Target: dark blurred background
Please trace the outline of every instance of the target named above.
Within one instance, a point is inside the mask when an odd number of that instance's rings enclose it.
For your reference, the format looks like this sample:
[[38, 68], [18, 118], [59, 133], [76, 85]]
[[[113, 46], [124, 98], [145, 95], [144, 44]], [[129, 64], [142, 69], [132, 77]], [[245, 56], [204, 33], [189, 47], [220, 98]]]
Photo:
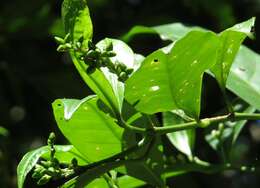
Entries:
[[[51, 103], [57, 98], [82, 98], [91, 93], [80, 78], [66, 54], [56, 53], [56, 45], [53, 39], [53, 35], [64, 36], [63, 28], [60, 18], [61, 0], [1, 0], [0, 5], [0, 125], [9, 131], [5, 134], [0, 135], [0, 188], [16, 188], [16, 167], [23, 154], [32, 149], [44, 145], [50, 131], [55, 131], [58, 135], [58, 143], [67, 143], [56, 127], [52, 112]], [[149, 0], [88, 0], [94, 27], [94, 42], [106, 37], [118, 38], [136, 24], [151, 26], [175, 22], [182, 22], [189, 25], [198, 25], [218, 32], [234, 24], [260, 14], [260, 0]], [[221, 187], [238, 188], [242, 187], [255, 188], [260, 186], [260, 175], [256, 173], [225, 172], [208, 176], [198, 173], [194, 173], [174, 178], [169, 181], [172, 187]], [[260, 135], [258, 127], [253, 125], [247, 127], [243, 130], [238, 142], [239, 154], [244, 162], [249, 164], [257, 162], [260, 151], [259, 142]], [[163, 45], [157, 36], [141, 37], [129, 44], [137, 52], [146, 54]], [[214, 82], [208, 87], [212, 90], [207, 95], [203, 109], [203, 115], [212, 114], [223, 101], [215, 99], [221, 95]], [[258, 36], [260, 32], [260, 20], [257, 19], [256, 28], [256, 41], [246, 41], [247, 45], [256, 51], [260, 53], [260, 44]], [[204, 154], [214, 162], [215, 153], [206, 144]], [[28, 180], [27, 187], [36, 187], [34, 183]]]

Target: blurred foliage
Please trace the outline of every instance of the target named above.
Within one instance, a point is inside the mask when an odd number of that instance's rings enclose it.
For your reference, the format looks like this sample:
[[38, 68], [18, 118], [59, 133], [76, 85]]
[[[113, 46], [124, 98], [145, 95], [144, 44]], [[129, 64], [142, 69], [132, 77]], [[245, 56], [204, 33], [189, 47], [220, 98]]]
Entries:
[[[61, 0], [14, 0], [10, 1], [1, 0], [0, 15], [0, 122], [9, 132], [9, 136], [0, 136], [0, 184], [2, 188], [9, 188], [16, 187], [16, 167], [23, 154], [29, 150], [44, 144], [48, 134], [51, 130], [57, 132], [50, 104], [57, 98], [82, 98], [91, 93], [84, 85], [67, 56], [56, 53], [56, 45], [53, 39], [53, 35], [64, 36], [63, 27], [59, 17]], [[253, 16], [257, 17], [260, 13], [260, 0], [254, 0], [165, 0], [98, 0], [88, 1], [94, 25], [94, 40], [98, 41], [106, 36], [113, 37], [119, 37], [134, 25], [140, 24], [149, 26], [174, 22], [182, 22], [189, 25], [198, 25], [218, 31]], [[204, 187], [208, 186], [215, 187], [221, 186], [238, 188], [247, 186], [251, 188], [259, 187], [259, 174], [226, 172], [223, 174], [206, 176], [196, 173], [178, 177], [171, 180], [176, 187]], [[259, 123], [252, 123], [250, 129], [246, 128], [242, 132], [239, 142], [235, 148], [232, 155], [240, 156], [240, 162], [249, 163], [249, 161], [259, 165], [260, 157], [260, 140], [255, 134], [260, 132]], [[208, 102], [202, 105], [210, 110], [203, 112], [205, 116], [215, 111], [219, 105], [224, 105], [223, 101], [215, 100], [220, 94], [215, 82], [208, 77], [203, 98]], [[152, 36], [147, 39], [139, 38], [138, 42], [129, 43], [138, 52], [149, 53], [152, 47], [161, 46], [160, 40]], [[213, 150], [205, 143], [196, 143], [204, 146], [195, 152], [202, 154], [202, 158], [207, 158], [213, 161], [219, 160], [212, 157]], [[252, 48], [259, 52], [260, 48], [260, 43], [258, 38], [253, 42], [246, 42]], [[65, 139], [58, 134], [59, 143], [66, 143]], [[260, 31], [258, 19], [256, 24], [257, 38]], [[27, 188], [35, 187], [34, 182], [28, 182]]]

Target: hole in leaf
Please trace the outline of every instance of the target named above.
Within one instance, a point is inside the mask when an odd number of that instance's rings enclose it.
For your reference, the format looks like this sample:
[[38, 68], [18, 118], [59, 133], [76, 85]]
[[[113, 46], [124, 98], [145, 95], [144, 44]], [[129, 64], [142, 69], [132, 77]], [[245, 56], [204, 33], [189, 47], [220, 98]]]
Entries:
[[158, 62], [159, 60], [158, 59], [154, 59], [154, 62]]

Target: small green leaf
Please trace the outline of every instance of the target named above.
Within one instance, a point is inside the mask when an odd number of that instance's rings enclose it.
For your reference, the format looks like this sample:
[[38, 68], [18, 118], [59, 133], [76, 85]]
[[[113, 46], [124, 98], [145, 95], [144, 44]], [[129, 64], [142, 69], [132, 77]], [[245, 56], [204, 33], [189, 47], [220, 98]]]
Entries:
[[65, 32], [70, 34], [70, 41], [74, 43], [78, 41], [82, 36], [83, 38], [83, 47], [87, 48], [88, 41], [92, 38], [93, 30], [93, 28], [90, 16], [89, 11], [86, 0], [64, 0], [62, 6], [62, 17], [65, 28]]
[[251, 36], [252, 34], [250, 31], [253, 26], [254, 26], [255, 18], [252, 18], [252, 19], [236, 25], [224, 31], [219, 34], [221, 45], [218, 54], [218, 59], [216, 64], [211, 69], [220, 85], [223, 90], [226, 86], [226, 81], [228, 77], [230, 70], [232, 64], [235, 58], [240, 46], [244, 40], [247, 36]]
[[175, 43], [169, 54], [165, 54], [162, 50], [158, 50], [151, 54], [143, 61], [142, 66], [126, 81], [126, 99], [132, 104], [138, 102], [135, 107], [140, 111], [150, 114], [158, 112], [169, 111], [175, 109], [183, 109], [187, 115], [198, 119], [200, 112], [200, 104], [201, 92], [202, 78], [205, 71], [215, 64], [217, 55], [217, 50], [219, 46], [219, 40], [217, 36], [210, 32], [192, 31]]
[[[50, 153], [50, 147], [48, 146], [44, 146], [32, 151], [31, 151], [24, 155], [24, 156], [20, 162], [17, 167], [18, 188], [22, 188], [27, 175], [33, 168], [38, 161], [40, 157], [41, 157], [45, 154]], [[67, 152], [72, 149], [72, 146], [60, 146], [56, 145], [55, 148], [57, 152]]]
[[81, 100], [69, 99], [60, 99], [56, 100], [53, 104], [54, 113], [56, 121], [60, 129], [64, 135], [77, 149], [87, 159], [91, 162], [98, 161], [113, 155], [121, 151], [121, 141], [122, 133], [123, 129], [116, 124], [114, 119], [110, 117], [108, 112], [103, 112], [107, 107], [100, 101], [95, 97], [91, 96]]
[[[177, 149], [191, 158], [193, 157], [193, 149], [195, 141], [195, 130], [193, 129], [189, 129], [191, 130], [187, 130], [179, 131], [167, 134], [167, 136], [170, 141]], [[164, 113], [163, 114], [163, 126], [170, 126], [179, 124], [185, 122], [182, 118], [174, 113], [170, 112], [166, 112]]]

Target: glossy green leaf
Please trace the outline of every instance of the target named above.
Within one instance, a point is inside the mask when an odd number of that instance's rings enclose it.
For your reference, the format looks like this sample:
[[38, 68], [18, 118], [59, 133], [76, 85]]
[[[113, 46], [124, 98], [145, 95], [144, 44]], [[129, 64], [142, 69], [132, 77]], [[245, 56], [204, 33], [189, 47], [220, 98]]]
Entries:
[[[115, 39], [113, 39], [107, 38], [97, 43], [97, 47], [102, 50], [105, 50], [112, 42], [113, 46], [113, 52], [115, 52], [117, 56], [110, 58], [113, 63], [119, 62], [124, 64], [125, 65], [129, 68], [133, 68], [135, 71], [138, 67], [139, 66], [135, 64], [135, 61], [134, 54], [130, 47], [122, 41]], [[107, 67], [102, 67], [101, 70], [110, 84], [112, 88], [117, 101], [118, 106], [119, 104], [119, 109], [121, 110], [124, 97], [124, 83], [118, 81], [118, 79], [117, 75], [110, 72]]]
[[[259, 83], [259, 74], [256, 73], [260, 70], [258, 61], [260, 61], [259, 55], [246, 47], [242, 45], [238, 52], [234, 62], [229, 73], [226, 84], [226, 87], [232, 91], [241, 98], [257, 108], [260, 109], [260, 103], [259, 98], [260, 94]], [[165, 39], [174, 41], [181, 38], [188, 32], [192, 30], [192, 27], [185, 26], [180, 24], [179, 27], [177, 22], [176, 24], [162, 25], [167, 32], [158, 30], [153, 30], [153, 26], [151, 31], [155, 32], [160, 35], [161, 39]], [[254, 24], [255, 18], [251, 18], [249, 21], [243, 22], [232, 27], [225, 31], [223, 31], [227, 33], [226, 35], [229, 33], [236, 33], [235, 36], [239, 40], [241, 33], [252, 38], [251, 27]], [[135, 32], [131, 31], [126, 35], [125, 39], [128, 40], [135, 35], [138, 34], [147, 33], [142, 28], [143, 26], [138, 29], [133, 29]], [[229, 61], [231, 61], [233, 57], [231, 55], [227, 55]], [[231, 52], [234, 54], [235, 50]], [[148, 31], [147, 27], [143, 27], [147, 29]], [[179, 30], [181, 32], [176, 32]]]
[[93, 28], [90, 16], [89, 11], [86, 0], [64, 0], [62, 6], [62, 17], [65, 28], [65, 33], [70, 33], [70, 37], [71, 41], [76, 42], [82, 37], [83, 37], [83, 46], [86, 47], [88, 46], [88, 42], [92, 37], [93, 32]]
[[[38, 161], [40, 157], [41, 157], [45, 154], [50, 152], [50, 150], [49, 146], [44, 146], [32, 151], [31, 151], [24, 155], [17, 167], [17, 175], [18, 181], [17, 179], [18, 184], [18, 188], [22, 188], [27, 175], [33, 168]], [[72, 146], [55, 146], [56, 151], [59, 152], [68, 152], [70, 149], [71, 151]]]
[[141, 34], [159, 34], [160, 38], [163, 40], [172, 40], [174, 41], [184, 36], [189, 32], [193, 30], [205, 30], [199, 27], [188, 27], [184, 25], [181, 23], [170, 23], [172, 24], [168, 24], [151, 27], [141, 26], [135, 26], [128, 32], [122, 37], [123, 40], [128, 42], [129, 41], [136, 35]]
[[252, 18], [252, 19], [236, 25], [220, 33], [219, 36], [221, 41], [221, 45], [218, 53], [218, 57], [217, 62], [211, 69], [220, 85], [222, 89], [224, 89], [226, 85], [226, 81], [228, 77], [230, 70], [232, 64], [236, 56], [240, 46], [246, 37], [252, 35], [251, 31], [250, 33], [252, 27], [254, 26], [255, 18]]
[[[167, 136], [170, 141], [177, 149], [191, 158], [193, 157], [193, 149], [195, 141], [195, 130], [193, 129], [189, 129], [191, 130], [186, 130], [174, 132], [172, 133], [168, 133]], [[181, 117], [176, 114], [172, 112], [166, 112], [164, 113], [163, 114], [163, 126], [170, 126], [179, 124], [185, 122]]]
[[248, 48], [243, 46], [241, 46], [239, 50], [238, 54], [231, 68], [231, 70], [229, 76], [227, 80], [227, 88], [243, 99], [251, 105], [260, 110], [260, 55], [254, 52]]
[[53, 104], [54, 113], [56, 121], [60, 129], [64, 135], [87, 160], [88, 158], [90, 162], [98, 161], [111, 156], [121, 151], [121, 141], [122, 133], [123, 129], [121, 128], [114, 122], [115, 120], [109, 116], [109, 112], [105, 111], [106, 110], [106, 106], [94, 96], [90, 96], [85, 98], [81, 100], [69, 99], [60, 99], [56, 100]]
[[141, 67], [126, 81], [126, 99], [132, 104], [136, 103], [136, 109], [149, 114], [177, 109], [183, 109], [187, 115], [197, 118], [199, 117], [200, 109], [200, 103], [202, 79], [204, 72], [212, 66], [213, 66], [216, 60], [217, 50], [219, 46], [218, 37], [214, 34], [210, 32], [192, 31], [184, 37], [176, 42], [169, 54], [165, 54], [162, 50], [158, 50], [147, 57], [143, 62]]

